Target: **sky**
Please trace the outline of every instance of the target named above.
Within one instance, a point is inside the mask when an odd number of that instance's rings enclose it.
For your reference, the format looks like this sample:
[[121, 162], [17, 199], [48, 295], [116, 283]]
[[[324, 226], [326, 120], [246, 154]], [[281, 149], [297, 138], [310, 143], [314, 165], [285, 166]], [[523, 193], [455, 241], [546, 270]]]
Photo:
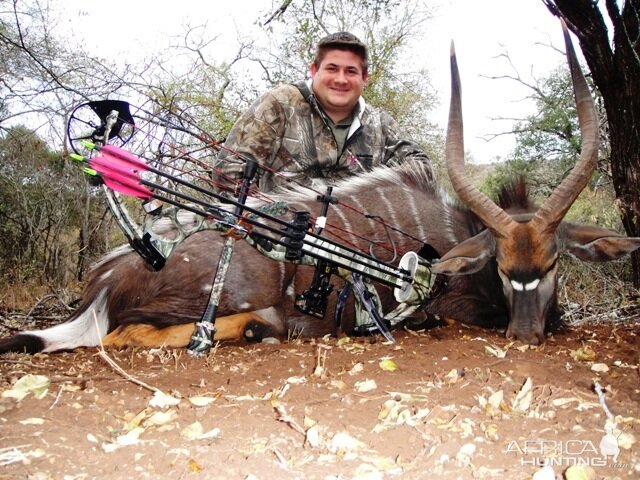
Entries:
[[[455, 42], [462, 83], [465, 147], [475, 162], [486, 163], [498, 157], [506, 159], [516, 140], [509, 134], [487, 142], [483, 137], [509, 130], [513, 122], [495, 120], [496, 117], [520, 118], [534, 111], [532, 102], [524, 100], [529, 92], [514, 80], [485, 78], [491, 76], [514, 74], [514, 67], [525, 80], [542, 77], [562, 63], [564, 58], [548, 44], [564, 49], [559, 20], [551, 15], [540, 0], [429, 0], [428, 5], [433, 8], [434, 18], [427, 22], [419, 44], [414, 46], [416, 66], [426, 68], [431, 72], [433, 85], [440, 95], [442, 105], [433, 112], [432, 121], [444, 128], [447, 121], [449, 88], [449, 53], [451, 40]], [[236, 0], [232, 2], [212, 2], [208, 0], [182, 0], [175, 2], [144, 0], [64, 0], [63, 23], [88, 46], [92, 46], [104, 56], [133, 58], [142, 52], [161, 48], [183, 32], [185, 25], [199, 25], [206, 22], [209, 30], [220, 36], [216, 42], [224, 56], [225, 45], [229, 46], [229, 56], [234, 53], [238, 35], [258, 35], [253, 24], [260, 15], [272, 11], [272, 3], [278, 6], [282, 0]], [[499, 54], [509, 53], [513, 67]]]

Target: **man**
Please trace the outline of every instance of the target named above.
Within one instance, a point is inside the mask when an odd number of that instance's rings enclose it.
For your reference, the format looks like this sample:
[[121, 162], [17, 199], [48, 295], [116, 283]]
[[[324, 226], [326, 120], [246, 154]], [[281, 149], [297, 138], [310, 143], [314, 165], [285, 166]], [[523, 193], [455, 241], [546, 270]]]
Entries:
[[361, 95], [368, 77], [368, 54], [366, 46], [355, 36], [347, 32], [339, 32], [325, 37], [319, 41], [314, 61], [310, 67], [311, 81], [278, 86], [261, 97], [241, 116], [232, 129], [215, 163], [220, 183], [228, 185], [226, 189], [233, 189], [231, 185], [240, 178], [244, 164], [242, 157], [251, 157], [257, 160], [261, 168], [254, 183], [261, 191], [269, 191], [277, 186], [292, 182], [312, 185], [316, 179], [322, 179], [323, 183], [366, 171], [376, 166], [403, 162], [409, 158], [429, 164], [428, 158], [414, 143], [400, 138], [396, 121], [383, 111], [366, 104]]
[[[280, 85], [264, 94], [235, 123], [215, 163], [218, 186], [223, 191], [234, 192], [244, 170], [244, 158], [254, 158], [260, 166], [252, 185], [262, 191], [270, 191], [279, 186], [291, 183], [317, 186], [331, 184], [337, 180], [369, 170], [376, 166], [415, 161], [424, 163], [433, 177], [428, 157], [413, 143], [400, 137], [397, 122], [386, 112], [366, 104], [361, 95], [368, 77], [368, 54], [366, 46], [355, 36], [347, 32], [339, 32], [325, 37], [319, 41], [314, 61], [310, 67], [311, 79], [293, 84]], [[312, 281], [309, 269], [299, 269], [294, 280], [297, 306], [306, 302], [305, 298], [313, 298], [323, 280], [314, 277]], [[314, 329], [323, 326], [312, 322], [305, 327], [305, 335], [323, 335], [329, 332]], [[352, 331], [354, 318], [350, 316], [349, 322], [341, 324], [346, 331]], [[310, 290], [302, 291], [311, 284]]]

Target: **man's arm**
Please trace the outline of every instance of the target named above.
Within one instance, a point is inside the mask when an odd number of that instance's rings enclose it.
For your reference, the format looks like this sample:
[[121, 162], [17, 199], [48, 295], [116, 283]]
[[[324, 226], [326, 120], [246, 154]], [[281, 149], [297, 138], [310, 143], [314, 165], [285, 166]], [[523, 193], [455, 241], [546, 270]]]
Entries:
[[385, 141], [385, 153], [383, 163], [387, 165], [395, 165], [406, 164], [410, 162], [421, 162], [428, 170], [432, 179], [434, 178], [430, 159], [416, 143], [405, 138], [401, 135], [399, 124], [389, 115], [385, 112], [381, 112], [381, 124]]

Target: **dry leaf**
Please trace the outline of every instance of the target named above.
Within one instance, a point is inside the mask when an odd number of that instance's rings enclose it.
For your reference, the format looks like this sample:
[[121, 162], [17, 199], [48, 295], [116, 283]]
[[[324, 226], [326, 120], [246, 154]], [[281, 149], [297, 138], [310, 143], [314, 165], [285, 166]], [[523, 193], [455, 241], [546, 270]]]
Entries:
[[594, 361], [596, 357], [595, 353], [589, 345], [586, 345], [578, 349], [570, 351], [570, 355], [574, 360], [584, 362]]
[[152, 398], [149, 402], [149, 406], [156, 408], [164, 409], [173, 406], [180, 404], [180, 399], [178, 399], [161, 391], [155, 391]]
[[190, 472], [195, 473], [199, 473], [202, 471], [202, 467], [194, 460], [193, 459], [189, 459], [187, 463], [188, 463], [188, 468]]
[[594, 363], [591, 367], [592, 371], [600, 373], [607, 372], [609, 371], [609, 367], [606, 364], [602, 363]]
[[362, 449], [365, 445], [361, 442], [348, 434], [344, 432], [336, 433], [329, 443], [328, 448], [331, 453], [343, 453], [357, 450]]
[[364, 367], [362, 363], [358, 362], [350, 369], [348, 373], [352, 376], [361, 373], [364, 369]]
[[503, 390], [499, 390], [495, 392], [488, 398], [487, 402], [489, 407], [490, 406], [495, 412], [499, 411], [504, 398], [504, 395]]
[[103, 443], [101, 446], [101, 447], [105, 453], [112, 453], [118, 449], [119, 447], [120, 446], [115, 443]]
[[449, 371], [445, 377], [447, 379], [448, 383], [453, 384], [457, 382], [459, 380], [464, 377], [464, 370], [460, 368], [456, 368]]
[[364, 393], [375, 390], [377, 386], [376, 382], [372, 379], [366, 379], [368, 380], [360, 381], [355, 383], [354, 386], [355, 391], [359, 392], [360, 393]]
[[318, 425], [313, 426], [306, 431], [305, 438], [305, 443], [312, 448], [319, 448], [322, 444]]
[[341, 380], [336, 379], [332, 379], [330, 382], [330, 386], [336, 388], [340, 390], [344, 390], [347, 386], [345, 382]]
[[[385, 473], [389, 475], [402, 475], [403, 471], [401, 467], [393, 460], [387, 457], [375, 455], [367, 455], [359, 457], [360, 459], [373, 465], [378, 471], [378, 473], [383, 475]], [[379, 476], [377, 477], [366, 476], [362, 479], [384, 478]]]
[[195, 396], [188, 399], [191, 404], [197, 407], [203, 407], [208, 405], [214, 402], [216, 399], [215, 397], [199, 396]]
[[580, 403], [580, 399], [576, 397], [562, 397], [564, 398], [559, 398], [552, 400], [552, 405], [555, 407], [562, 407], [570, 403], [576, 402]]
[[290, 384], [303, 384], [307, 382], [307, 381], [306, 377], [302, 376], [293, 376], [286, 379], [286, 382]]
[[485, 437], [489, 440], [494, 442], [498, 440], [499, 438], [498, 432], [498, 428], [496, 424], [490, 424], [486, 425], [482, 424], [481, 427], [484, 433]]
[[528, 377], [518, 393], [516, 397], [512, 403], [512, 409], [517, 412], [525, 413], [529, 410], [532, 399], [532, 381], [530, 377]]
[[571, 465], [565, 472], [565, 480], [596, 480], [597, 476], [595, 470], [589, 466], [583, 465]]
[[531, 480], [555, 480], [555, 473], [553, 469], [550, 465], [546, 465], [539, 470], [534, 473]]
[[173, 410], [166, 411], [162, 411], [154, 412], [145, 422], [146, 425], [160, 426], [171, 422], [177, 420], [178, 414]]
[[199, 440], [218, 437], [220, 433], [220, 428], [215, 428], [207, 432], [203, 432], [203, 427], [199, 421], [197, 421], [182, 429], [180, 433], [183, 437], [189, 440]]
[[379, 363], [380, 368], [385, 371], [392, 372], [397, 370], [398, 369], [397, 365], [394, 361], [389, 358], [384, 358], [386, 359], [382, 359]]
[[3, 391], [1, 395], [2, 398], [14, 398], [19, 401], [25, 397], [30, 393], [32, 393], [36, 399], [42, 399], [47, 394], [50, 383], [49, 378], [43, 375], [39, 375], [27, 374], [16, 381], [13, 385], [11, 389]]
[[618, 433], [616, 430], [615, 434], [617, 438], [618, 444], [619, 447], [627, 450], [631, 449], [632, 445], [636, 442], [634, 435], [630, 432], [623, 431], [623, 432]]
[[498, 358], [503, 358], [506, 356], [507, 350], [503, 350], [498, 347], [489, 345], [485, 345], [485, 351], [494, 356]]
[[35, 417], [34, 417], [23, 420], [22, 419], [19, 423], [23, 425], [40, 425], [44, 424], [44, 419]]
[[136, 427], [124, 434], [117, 437], [115, 442], [117, 445], [124, 446], [133, 445], [138, 443], [140, 435], [146, 430], [142, 427]]

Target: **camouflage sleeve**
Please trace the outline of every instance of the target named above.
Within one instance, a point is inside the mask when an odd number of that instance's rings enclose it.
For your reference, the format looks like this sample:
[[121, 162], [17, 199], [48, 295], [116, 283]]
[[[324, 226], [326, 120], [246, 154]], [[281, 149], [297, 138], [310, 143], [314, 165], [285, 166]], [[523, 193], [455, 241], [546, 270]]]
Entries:
[[[286, 120], [283, 107], [271, 93], [267, 92], [254, 103], [236, 122], [229, 133], [222, 149], [213, 163], [214, 169], [214, 180], [218, 188], [222, 190], [233, 190], [236, 183], [242, 176], [245, 157], [255, 158], [260, 166], [270, 165], [280, 147], [284, 133]], [[256, 183], [261, 173], [261, 169], [257, 173]]]
[[414, 142], [402, 137], [398, 123], [390, 115], [385, 112], [381, 112], [381, 125], [385, 142], [385, 153], [383, 163], [387, 165], [397, 164], [396, 165], [412, 162], [420, 162], [431, 174], [431, 179], [433, 176], [431, 162], [426, 153]]

